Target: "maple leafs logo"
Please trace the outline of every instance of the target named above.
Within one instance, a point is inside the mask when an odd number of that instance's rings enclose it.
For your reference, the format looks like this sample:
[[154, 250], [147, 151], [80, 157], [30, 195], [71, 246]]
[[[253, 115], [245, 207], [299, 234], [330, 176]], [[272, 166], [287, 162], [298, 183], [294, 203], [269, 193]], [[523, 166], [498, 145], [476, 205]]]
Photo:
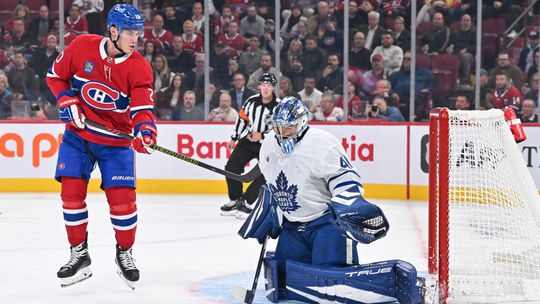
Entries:
[[276, 186], [270, 183], [270, 188], [273, 195], [281, 209], [285, 212], [289, 213], [295, 211], [300, 208], [296, 200], [296, 198], [298, 191], [298, 187], [295, 185], [288, 186], [288, 180], [282, 170], [278, 175], [276, 182]]

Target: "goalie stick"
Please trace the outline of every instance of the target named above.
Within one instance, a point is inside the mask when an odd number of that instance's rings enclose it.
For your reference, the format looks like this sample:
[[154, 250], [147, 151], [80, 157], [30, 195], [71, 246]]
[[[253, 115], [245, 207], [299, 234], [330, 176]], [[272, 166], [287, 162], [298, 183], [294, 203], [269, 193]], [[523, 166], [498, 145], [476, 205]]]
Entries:
[[244, 303], [251, 304], [253, 303], [254, 298], [257, 287], [258, 281], [262, 267], [268, 236], [266, 236], [261, 248], [261, 250], [257, 266], [253, 282], [251, 290], [248, 290], [239, 286], [234, 286], [232, 292], [233, 298]]
[[[257, 165], [250, 171], [247, 173], [242, 175], [227, 171], [210, 165], [176, 152], [160, 146], [153, 144], [149, 146], [152, 149], [192, 164], [212, 171], [225, 176], [226, 177], [242, 182], [250, 182], [254, 180], [261, 174], [259, 166]], [[84, 123], [91, 126], [108, 132], [116, 135], [125, 139], [132, 140], [134, 139], [134, 136], [118, 130], [110, 128], [106, 126], [88, 119], [84, 119]]]

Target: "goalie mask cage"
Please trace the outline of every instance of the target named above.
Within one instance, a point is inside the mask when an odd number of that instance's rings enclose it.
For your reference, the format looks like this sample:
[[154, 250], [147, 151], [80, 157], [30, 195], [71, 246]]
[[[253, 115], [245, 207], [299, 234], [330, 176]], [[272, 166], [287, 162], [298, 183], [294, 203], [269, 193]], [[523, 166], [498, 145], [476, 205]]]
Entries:
[[501, 110], [475, 111], [451, 111], [447, 109], [437, 109], [430, 114], [429, 169], [429, 272], [438, 278], [440, 303], [495, 303], [510, 302], [521, 303], [540, 300], [540, 201], [536, 187]]

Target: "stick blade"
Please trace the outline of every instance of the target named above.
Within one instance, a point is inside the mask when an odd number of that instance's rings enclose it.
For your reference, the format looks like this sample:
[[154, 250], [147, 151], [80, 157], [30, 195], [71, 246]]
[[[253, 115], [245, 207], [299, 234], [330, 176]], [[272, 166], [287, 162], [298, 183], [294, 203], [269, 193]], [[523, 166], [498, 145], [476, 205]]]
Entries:
[[237, 286], [233, 286], [232, 290], [232, 294], [234, 299], [243, 302], [241, 303], [246, 303], [247, 298], [248, 296], [249, 290], [246, 289], [236, 285]]

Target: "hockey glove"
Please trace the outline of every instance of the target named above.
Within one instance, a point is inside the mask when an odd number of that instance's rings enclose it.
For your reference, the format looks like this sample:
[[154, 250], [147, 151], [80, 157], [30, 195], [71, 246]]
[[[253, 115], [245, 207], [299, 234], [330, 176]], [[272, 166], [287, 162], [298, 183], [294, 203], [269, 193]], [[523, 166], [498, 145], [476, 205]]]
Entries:
[[74, 127], [81, 129], [85, 128], [84, 118], [85, 119], [84, 113], [81, 106], [81, 98], [76, 91], [71, 90], [67, 90], [62, 92], [58, 96], [57, 101], [59, 109], [59, 116], [61, 121], [66, 123], [70, 123]]
[[370, 243], [385, 236], [389, 228], [389, 224], [382, 210], [377, 206], [366, 201], [361, 195], [352, 196], [343, 195], [343, 193], [332, 198], [329, 208], [333, 215], [332, 224], [341, 231], [344, 236], [365, 244]]
[[154, 150], [149, 146], [157, 144], [157, 129], [154, 123], [150, 122], [140, 122], [135, 128], [134, 133], [135, 137], [132, 142], [133, 149], [140, 153], [151, 154]]
[[282, 214], [267, 185], [260, 186], [259, 195], [254, 208], [240, 229], [238, 233], [243, 239], [252, 238], [256, 238], [261, 245], [268, 234], [273, 239], [277, 238], [281, 231], [282, 221]]

